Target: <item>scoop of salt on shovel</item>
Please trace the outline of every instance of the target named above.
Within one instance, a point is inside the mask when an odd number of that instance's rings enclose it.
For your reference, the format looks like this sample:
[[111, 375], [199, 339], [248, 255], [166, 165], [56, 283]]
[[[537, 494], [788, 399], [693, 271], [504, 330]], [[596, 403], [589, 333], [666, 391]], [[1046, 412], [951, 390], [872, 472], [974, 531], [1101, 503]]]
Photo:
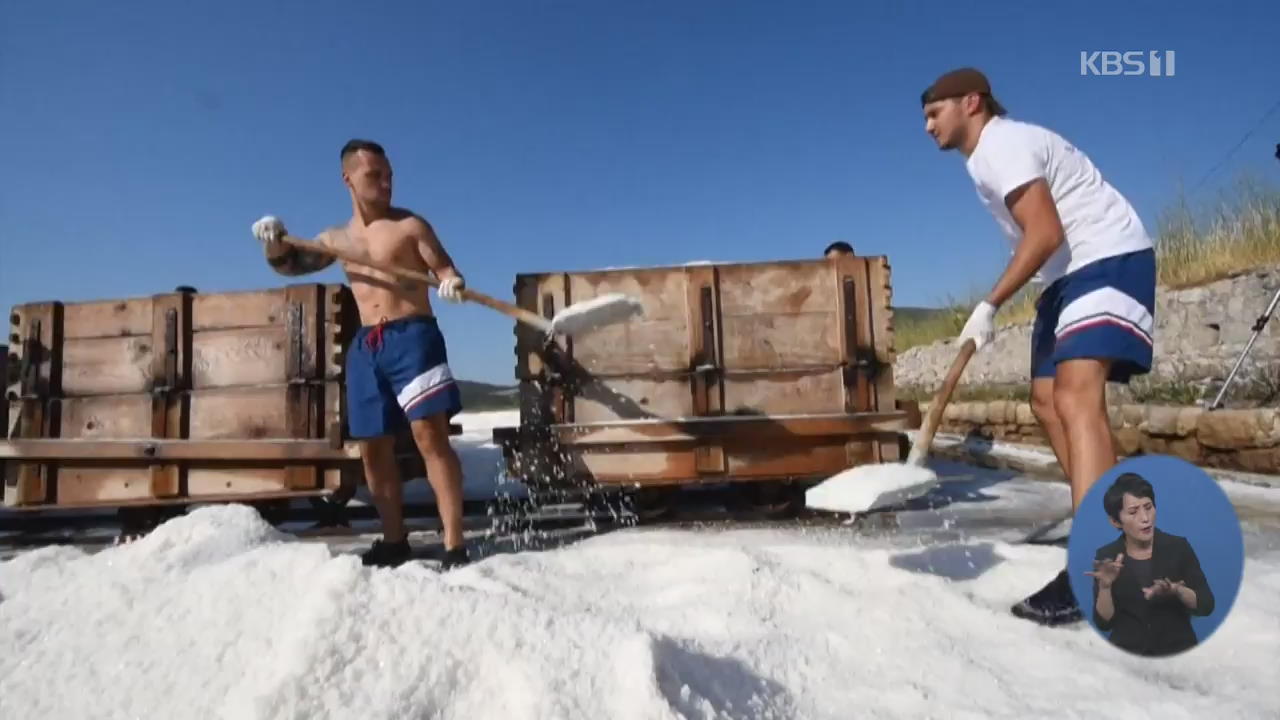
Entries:
[[865, 513], [875, 508], [890, 506], [922, 495], [937, 485], [939, 479], [933, 471], [923, 466], [944, 409], [966, 365], [976, 348], [973, 340], [966, 340], [952, 365], [944, 383], [930, 407], [919, 436], [905, 463], [864, 464], [841, 472], [806, 491], [806, 505], [812, 509], [853, 514]]
[[643, 308], [639, 300], [622, 293], [612, 293], [570, 305], [555, 315], [551, 322], [550, 332], [565, 335], [582, 335], [604, 326], [625, 321], [633, 316], [642, 314]]
[[[606, 325], [620, 322], [642, 313], [642, 305], [638, 300], [621, 293], [613, 293], [570, 305], [559, 312], [550, 320], [528, 310], [465, 287], [460, 293], [463, 299], [489, 307], [544, 332], [548, 341], [556, 334], [572, 336], [584, 334]], [[377, 263], [359, 254], [286, 234], [283, 240], [297, 247], [332, 256], [339, 259], [379, 270], [400, 277], [438, 287], [441, 282], [434, 275], [416, 270]]]

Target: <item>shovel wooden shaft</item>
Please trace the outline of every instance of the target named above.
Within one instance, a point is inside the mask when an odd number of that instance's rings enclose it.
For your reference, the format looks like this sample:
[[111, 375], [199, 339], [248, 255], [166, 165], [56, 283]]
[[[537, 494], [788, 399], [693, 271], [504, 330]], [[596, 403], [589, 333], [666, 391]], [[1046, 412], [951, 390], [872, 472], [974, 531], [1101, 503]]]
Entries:
[[[289, 235], [284, 235], [283, 240], [298, 248], [327, 255], [349, 262], [373, 268], [396, 276], [421, 282], [439, 288], [440, 280], [432, 274], [409, 268], [403, 268], [384, 264], [373, 261], [361, 254], [348, 251]], [[460, 293], [464, 300], [483, 305], [534, 327], [548, 334], [552, 328], [550, 321], [537, 314], [515, 305], [464, 287]]]
[[915, 445], [919, 450], [911, 453], [920, 463], [927, 454], [948, 402], [968, 362], [976, 350], [976, 344], [972, 339], [968, 339], [961, 346], [960, 350], [952, 364], [941, 388], [936, 395], [923, 422], [920, 434]]

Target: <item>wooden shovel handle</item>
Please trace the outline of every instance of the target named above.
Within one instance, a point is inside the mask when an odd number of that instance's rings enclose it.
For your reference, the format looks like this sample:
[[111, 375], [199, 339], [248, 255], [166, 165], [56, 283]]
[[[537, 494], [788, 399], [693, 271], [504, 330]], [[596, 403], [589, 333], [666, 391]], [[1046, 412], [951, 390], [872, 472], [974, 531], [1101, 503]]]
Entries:
[[[328, 255], [349, 262], [373, 268], [400, 277], [418, 281], [439, 288], [440, 280], [432, 274], [408, 268], [397, 267], [379, 263], [359, 254], [289, 235], [284, 235], [283, 240], [296, 247], [310, 251]], [[549, 320], [528, 310], [464, 287], [460, 294], [465, 300], [483, 305], [534, 327], [544, 332], [550, 332], [551, 324]]]
[[962, 345], [945, 379], [942, 387], [935, 396], [922, 426], [916, 445], [919, 451], [912, 454], [922, 461], [927, 454], [946, 406], [968, 362], [976, 350], [976, 343], [971, 339], [967, 339]]

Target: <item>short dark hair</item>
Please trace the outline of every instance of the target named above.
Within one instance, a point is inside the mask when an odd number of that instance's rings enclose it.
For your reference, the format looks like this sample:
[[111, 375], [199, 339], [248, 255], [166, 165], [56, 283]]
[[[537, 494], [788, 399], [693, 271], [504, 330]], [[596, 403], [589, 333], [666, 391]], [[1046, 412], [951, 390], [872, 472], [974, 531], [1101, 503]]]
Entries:
[[370, 140], [358, 139], [351, 139], [343, 145], [340, 155], [340, 160], [343, 161], [350, 155], [360, 151], [367, 151], [380, 156], [385, 157], [385, 149], [379, 144]]
[[836, 241], [833, 242], [825, 248], [822, 254], [825, 256], [833, 250], [837, 250], [851, 254], [854, 254], [854, 250], [850, 244], [844, 241]]
[[1155, 505], [1155, 494], [1152, 485], [1140, 475], [1131, 472], [1127, 472], [1120, 475], [1106, 491], [1103, 498], [1104, 509], [1113, 520], [1119, 521], [1119, 514], [1123, 507], [1123, 495], [1128, 494], [1140, 498], [1149, 498]]

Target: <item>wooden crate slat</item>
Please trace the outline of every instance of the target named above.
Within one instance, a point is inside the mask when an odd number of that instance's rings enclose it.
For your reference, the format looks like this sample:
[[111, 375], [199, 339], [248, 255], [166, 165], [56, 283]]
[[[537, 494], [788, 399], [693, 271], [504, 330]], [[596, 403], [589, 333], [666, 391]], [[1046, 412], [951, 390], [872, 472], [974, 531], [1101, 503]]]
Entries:
[[108, 506], [154, 505], [169, 502], [205, 502], [283, 499], [334, 491], [340, 483], [341, 468], [328, 468], [319, 471], [323, 481], [316, 488], [305, 491], [292, 490], [287, 486], [285, 469], [266, 467], [192, 467], [188, 470], [187, 491], [180, 496], [154, 497], [146, 470], [126, 467], [82, 467], [74, 466], [60, 466], [57, 476], [60, 508], [86, 508]]
[[591, 451], [575, 453], [569, 465], [577, 477], [603, 485], [680, 485], [724, 482], [726, 476], [741, 480], [778, 479], [809, 479], [826, 477], [848, 467], [845, 443], [813, 440], [794, 440], [770, 448], [742, 443], [665, 449], [662, 453], [642, 448], [624, 448], [607, 452]]
[[152, 296], [121, 299], [72, 303], [64, 304], [64, 336], [66, 340], [150, 335], [152, 330]]
[[644, 314], [625, 323], [608, 326], [573, 340], [572, 359], [589, 372], [604, 374], [639, 373], [654, 371], [683, 371], [688, 369], [689, 339], [687, 300], [687, 279], [682, 269], [668, 270], [637, 269], [617, 272], [556, 274], [566, 286], [566, 294], [570, 302], [579, 302], [615, 292], [625, 293], [641, 302]]
[[325, 461], [359, 459], [359, 448], [351, 443], [339, 449], [332, 448], [323, 440], [113, 440], [66, 440], [39, 438], [21, 438], [0, 442], [0, 459], [32, 460], [101, 461], [131, 460], [149, 464], [159, 460], [187, 461], [193, 460], [231, 462], [316, 460]]
[[286, 378], [287, 333], [284, 324], [259, 327], [196, 331], [193, 338], [193, 388], [248, 386], [283, 382]]
[[804, 264], [755, 265], [727, 265], [718, 268], [720, 295], [720, 312], [723, 324], [723, 365], [730, 370], [777, 369], [800, 366], [833, 365], [841, 360], [840, 338], [837, 320], [835, 290], [828, 281], [832, 269], [824, 261]]
[[199, 293], [193, 296], [192, 313], [192, 327], [195, 332], [257, 328], [271, 326], [283, 326], [287, 303], [285, 287], [272, 289], [219, 293]]
[[843, 369], [839, 367], [828, 367], [749, 374], [726, 373], [724, 380], [725, 410], [729, 415], [748, 414], [838, 413], [845, 411]]
[[681, 420], [556, 425], [551, 428], [564, 446], [607, 445], [642, 443], [685, 443], [709, 440], [721, 441], [738, 438], [785, 441], [797, 437], [841, 437], [904, 430], [919, 421], [919, 413], [900, 410], [886, 413], [777, 415], [773, 416], [728, 416], [712, 418], [689, 417]]
[[697, 413], [694, 404], [694, 396], [691, 392], [692, 374], [686, 373], [662, 378], [628, 377], [608, 378], [590, 377], [576, 384], [573, 400], [574, 422], [587, 423], [627, 420], [686, 417]]
[[164, 358], [158, 358], [153, 337], [149, 335], [136, 336], [72, 339], [66, 341], [63, 347], [64, 353], [63, 393], [70, 396], [100, 395], [146, 391], [153, 383], [155, 364]]

